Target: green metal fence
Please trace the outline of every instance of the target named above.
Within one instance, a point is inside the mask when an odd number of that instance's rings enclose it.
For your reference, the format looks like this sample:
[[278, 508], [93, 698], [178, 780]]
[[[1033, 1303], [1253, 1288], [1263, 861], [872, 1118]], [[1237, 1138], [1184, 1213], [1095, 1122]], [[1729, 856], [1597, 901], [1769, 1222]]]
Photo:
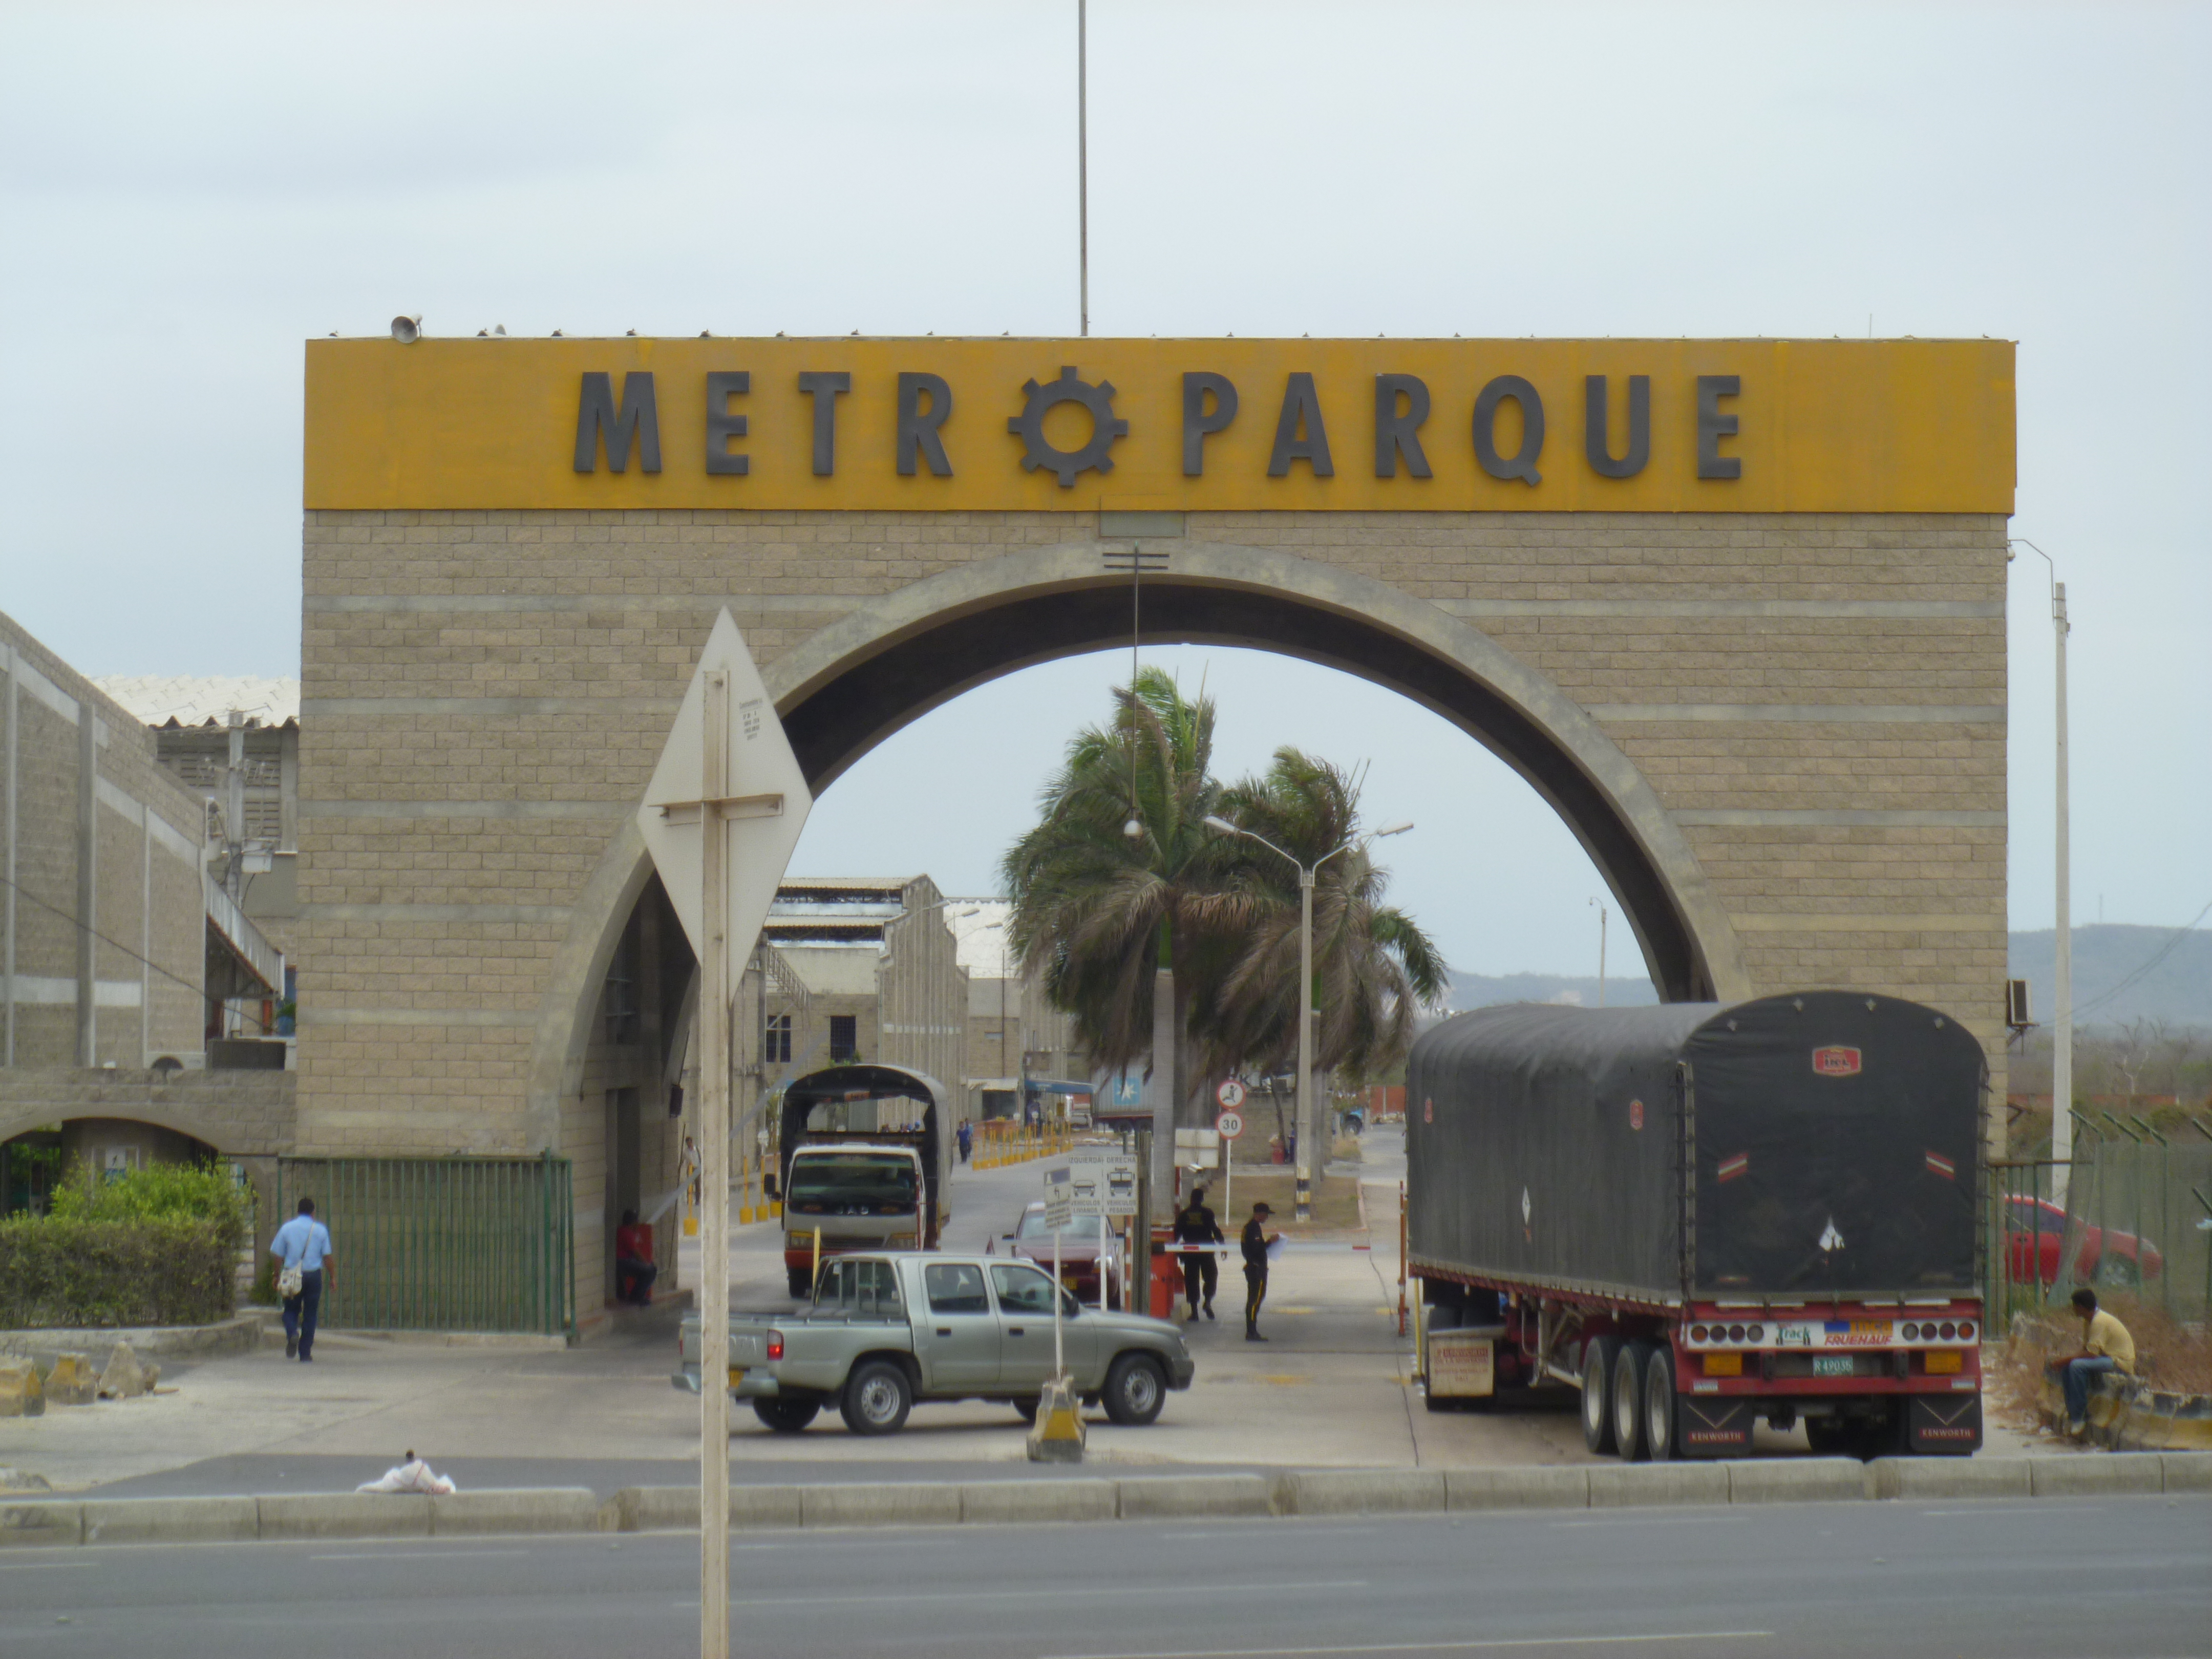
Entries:
[[[1988, 1315], [1993, 1326], [2013, 1315], [2064, 1304], [2081, 1285], [2127, 1291], [2185, 1322], [2202, 1321], [2212, 1309], [2212, 1139], [2170, 1143], [2152, 1129], [2109, 1117], [2100, 1123], [2087, 1113], [2076, 1115], [2075, 1158], [2069, 1165], [2042, 1160], [1992, 1161], [1988, 1167], [1985, 1224]], [[2057, 1198], [2057, 1171], [2068, 1170], [2063, 1201]]]
[[311, 1197], [332, 1236], [333, 1271], [321, 1301], [319, 1320], [325, 1327], [574, 1334], [575, 1301], [571, 1165], [567, 1158], [286, 1158], [278, 1159], [278, 1214], [289, 1218], [301, 1197]]

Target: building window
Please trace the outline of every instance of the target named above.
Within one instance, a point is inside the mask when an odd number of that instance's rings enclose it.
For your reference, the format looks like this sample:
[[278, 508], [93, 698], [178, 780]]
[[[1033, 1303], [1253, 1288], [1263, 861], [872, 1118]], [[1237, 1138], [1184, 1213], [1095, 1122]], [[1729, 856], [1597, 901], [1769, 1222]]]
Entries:
[[788, 1012], [767, 1016], [765, 1024], [763, 1057], [768, 1063], [789, 1062], [792, 1055], [792, 1016]]
[[849, 1014], [834, 1015], [829, 1017], [829, 1039], [830, 1058], [833, 1064], [854, 1060], [858, 1056], [857, 1016]]

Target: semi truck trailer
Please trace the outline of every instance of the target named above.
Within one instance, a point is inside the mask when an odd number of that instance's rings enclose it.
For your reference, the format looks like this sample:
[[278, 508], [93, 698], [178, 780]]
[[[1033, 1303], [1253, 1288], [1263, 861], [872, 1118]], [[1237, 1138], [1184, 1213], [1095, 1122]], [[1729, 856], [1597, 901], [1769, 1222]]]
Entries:
[[1988, 1066], [1978, 1041], [1943, 1012], [1892, 997], [1824, 989], [1743, 1001], [1609, 1009], [1517, 1004], [1455, 1016], [1422, 1036], [1408, 1057], [1407, 1268], [1419, 1283], [1418, 1363], [1431, 1411], [1474, 1401], [1502, 1406], [1578, 1389], [1586, 1444], [1626, 1459], [1747, 1455], [1755, 1424], [1804, 1428], [1814, 1451], [1856, 1455], [1972, 1453], [1982, 1442], [1978, 1182]]

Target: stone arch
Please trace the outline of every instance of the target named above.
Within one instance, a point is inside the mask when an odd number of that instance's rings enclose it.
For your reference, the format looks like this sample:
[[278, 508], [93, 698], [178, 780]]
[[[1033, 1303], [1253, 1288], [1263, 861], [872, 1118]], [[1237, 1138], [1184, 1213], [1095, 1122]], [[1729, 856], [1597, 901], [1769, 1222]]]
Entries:
[[143, 1124], [194, 1139], [224, 1156], [243, 1155], [225, 1142], [228, 1138], [220, 1126], [194, 1113], [165, 1104], [135, 1101], [110, 1103], [76, 1104], [63, 1109], [52, 1105], [0, 1115], [0, 1143], [52, 1123], [92, 1120], [125, 1121]]
[[[1664, 1000], [1734, 1000], [1751, 994], [1751, 981], [1734, 927], [1679, 827], [1638, 769], [1571, 696], [1471, 624], [1383, 582], [1267, 548], [1178, 539], [1145, 542], [1146, 551], [1167, 554], [1166, 568], [1143, 576], [1142, 634], [1147, 643], [1209, 643], [1273, 650], [1353, 673], [1392, 689], [1442, 715], [1505, 761], [1554, 808], [1595, 863], [1632, 924]], [[858, 758], [915, 719], [982, 683], [1024, 667], [1129, 640], [1129, 575], [1107, 569], [1104, 557], [1127, 542], [1072, 543], [962, 565], [866, 603], [763, 668], [811, 787], [819, 793]], [[539, 1008], [529, 1083], [533, 1145], [553, 1142], [561, 1096], [574, 1090], [597, 993], [624, 922], [651, 872], [635, 824], [625, 817], [580, 894]]]

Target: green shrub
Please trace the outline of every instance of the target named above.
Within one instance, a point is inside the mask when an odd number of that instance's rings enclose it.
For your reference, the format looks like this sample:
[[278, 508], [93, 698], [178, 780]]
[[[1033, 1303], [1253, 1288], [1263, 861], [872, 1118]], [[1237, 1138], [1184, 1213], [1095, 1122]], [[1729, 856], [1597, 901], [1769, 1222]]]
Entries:
[[214, 1226], [234, 1251], [246, 1239], [252, 1220], [252, 1194], [238, 1186], [228, 1171], [214, 1164], [155, 1164], [102, 1181], [88, 1164], [81, 1164], [52, 1193], [49, 1212], [53, 1219], [123, 1223], [152, 1220], [203, 1223]]
[[161, 1214], [120, 1220], [72, 1216], [0, 1218], [0, 1328], [213, 1323], [234, 1313], [237, 1231], [221, 1220]]

